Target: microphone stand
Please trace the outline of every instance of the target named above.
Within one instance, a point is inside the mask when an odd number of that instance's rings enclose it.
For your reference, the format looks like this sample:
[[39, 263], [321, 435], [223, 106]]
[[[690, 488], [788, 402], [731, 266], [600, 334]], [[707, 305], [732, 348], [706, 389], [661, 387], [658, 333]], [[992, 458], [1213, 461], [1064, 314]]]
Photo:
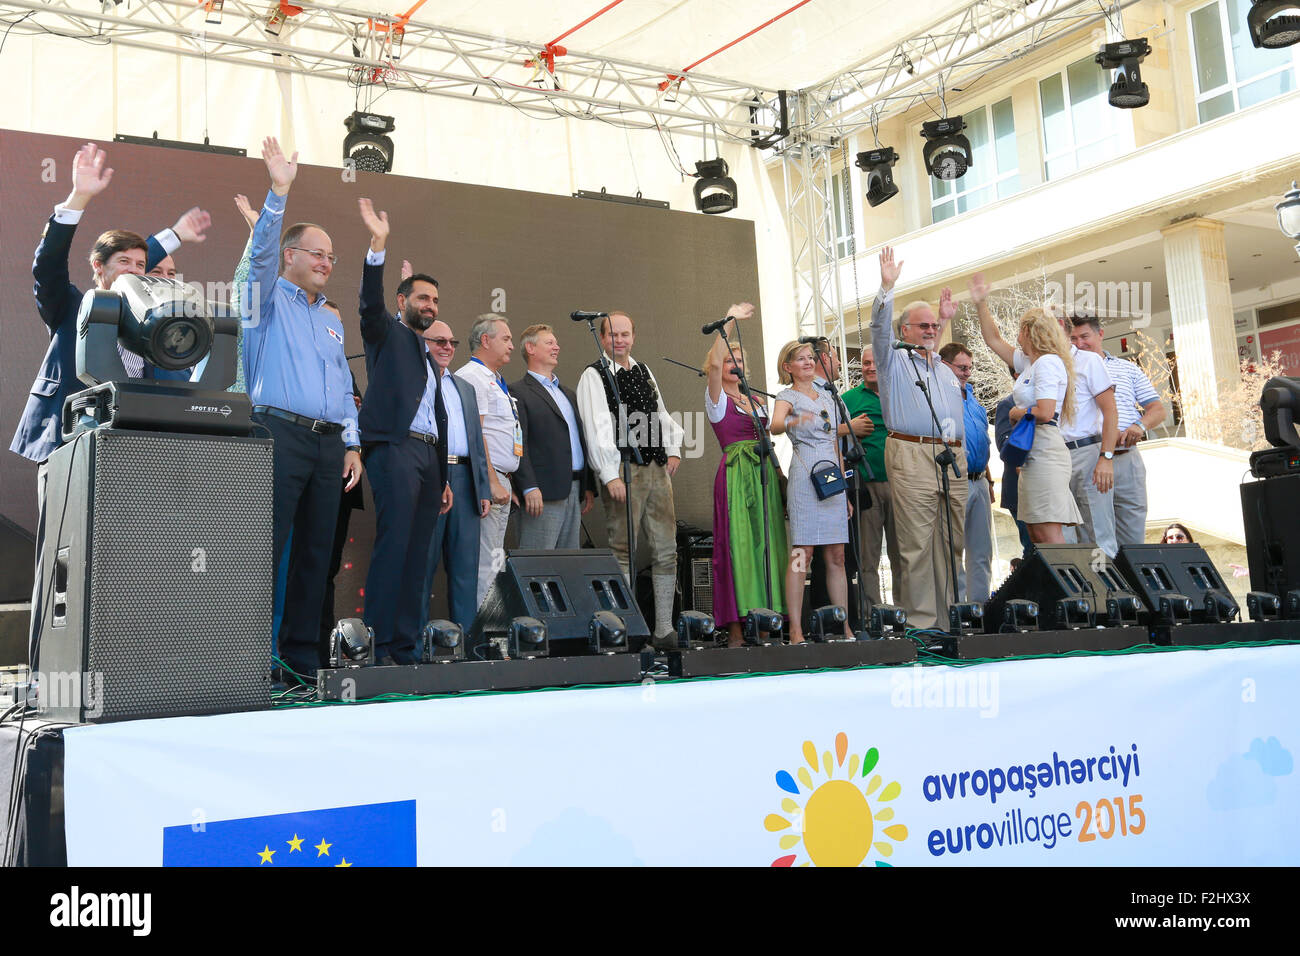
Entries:
[[[868, 480], [874, 481], [874, 473], [866, 460], [865, 451], [858, 437], [852, 428], [847, 408], [832, 381], [824, 352], [815, 352], [826, 381], [824, 387], [833, 397], [838, 413], [845, 423], [848, 431], [848, 438], [852, 446], [850, 453], [845, 455], [846, 460], [855, 471], [859, 463], [866, 471]], [[856, 586], [859, 616], [858, 625], [854, 631], [859, 640], [867, 639], [868, 604], [865, 593], [865, 572], [862, 548], [864, 539], [859, 528], [855, 529], [856, 546], [855, 551], [858, 570]], [[853, 485], [855, 513], [851, 521], [859, 524], [862, 511], [862, 494], [864, 490], [861, 486], [860, 475], [855, 475]], [[868, 493], [866, 508], [874, 506]]]
[[[634, 605], [638, 605], [636, 594], [637, 588], [635, 566], [636, 543], [632, 517], [630, 478], [630, 460], [620, 452], [625, 498], [625, 518], [627, 529], [628, 551], [628, 581], [631, 599]], [[618, 388], [615, 375], [595, 327], [595, 315], [585, 319], [596, 346], [599, 358], [598, 364], [615, 399], [615, 406], [621, 413], [624, 408]], [[637, 465], [645, 465], [640, 449], [634, 446], [629, 446], [631, 454]], [[616, 433], [614, 444], [618, 447], [618, 437]]]
[[[956, 562], [953, 546], [954, 539], [952, 525], [951, 502], [951, 490], [947, 469], [951, 466], [955, 479], [962, 477], [957, 465], [957, 460], [937, 416], [929, 388], [922, 378], [909, 350], [908, 360], [916, 377], [917, 387], [921, 390], [925, 397], [937, 435], [945, 448], [934, 460], [939, 467], [941, 479], [941, 491], [948, 531], [947, 554], [953, 592], [953, 603], [960, 603]], [[935, 626], [942, 629], [943, 619], [941, 608], [936, 608], [937, 619]], [[929, 352], [926, 351], [926, 361], [929, 362]], [[936, 597], [942, 596], [936, 588]]]
[[[772, 608], [773, 598], [771, 578], [770, 527], [771, 520], [768, 494], [769, 488], [769, 461], [773, 460], [773, 450], [768, 432], [757, 412], [757, 408], [753, 395], [755, 391], [750, 388], [746, 374], [729, 339], [724, 325], [717, 331], [727, 346], [741, 389], [749, 404], [749, 416], [753, 425], [758, 448], [761, 486], [763, 530], [763, 580], [768, 609]], [[737, 335], [740, 335], [737, 322]]]
[[[675, 360], [666, 356], [661, 356], [662, 360], [686, 369], [695, 373], [697, 377], [705, 377], [706, 373], [698, 368], [694, 366]], [[750, 391], [754, 394], [760, 395], [774, 400], [775, 396], [759, 389], [755, 389], [751, 388]]]

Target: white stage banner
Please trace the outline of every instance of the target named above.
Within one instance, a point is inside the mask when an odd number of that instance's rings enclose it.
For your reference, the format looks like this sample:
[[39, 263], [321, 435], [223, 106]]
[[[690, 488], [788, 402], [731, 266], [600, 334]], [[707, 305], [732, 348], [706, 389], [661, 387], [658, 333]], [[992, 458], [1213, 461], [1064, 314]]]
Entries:
[[71, 865], [556, 865], [1295, 865], [1300, 859], [1300, 789], [1292, 755], [1300, 736], [1300, 646], [1281, 646], [819, 673], [496, 695], [411, 702], [307, 707], [252, 714], [130, 722], [73, 729], [66, 732], [65, 805], [68, 860]]

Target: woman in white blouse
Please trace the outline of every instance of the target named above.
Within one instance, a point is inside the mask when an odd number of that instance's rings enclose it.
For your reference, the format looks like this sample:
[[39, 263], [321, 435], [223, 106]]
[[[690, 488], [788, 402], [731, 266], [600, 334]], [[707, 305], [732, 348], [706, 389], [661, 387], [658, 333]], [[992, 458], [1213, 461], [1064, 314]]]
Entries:
[[999, 333], [987, 303], [988, 287], [981, 273], [970, 280], [971, 296], [977, 307], [982, 335], [989, 348], [1016, 371], [1017, 379], [1012, 393], [1014, 402], [1008, 417], [1016, 424], [1027, 414], [1036, 419], [1032, 449], [1019, 472], [1017, 518], [1025, 523], [1033, 543], [1064, 543], [1063, 526], [1080, 524], [1082, 518], [1070, 490], [1071, 458], [1057, 425], [1059, 417], [1072, 422], [1075, 412], [1074, 394], [1075, 372], [1069, 342], [1057, 319], [1041, 308], [1032, 309], [1021, 315], [1017, 337], [1018, 348], [1013, 350]]

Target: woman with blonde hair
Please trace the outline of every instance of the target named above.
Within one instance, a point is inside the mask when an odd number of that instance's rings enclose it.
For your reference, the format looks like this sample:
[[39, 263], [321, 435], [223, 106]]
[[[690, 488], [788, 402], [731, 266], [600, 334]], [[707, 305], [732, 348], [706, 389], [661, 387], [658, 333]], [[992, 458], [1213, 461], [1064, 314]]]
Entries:
[[1033, 543], [1064, 543], [1063, 526], [1081, 524], [1082, 516], [1070, 490], [1071, 458], [1057, 425], [1059, 420], [1072, 421], [1075, 414], [1075, 370], [1069, 342], [1057, 319], [1042, 308], [1030, 309], [1020, 317], [1015, 350], [1000, 335], [987, 303], [988, 287], [981, 273], [970, 280], [970, 291], [977, 308], [982, 335], [989, 348], [1015, 370], [1017, 378], [1012, 393], [1014, 404], [1008, 415], [1014, 424], [1029, 414], [1036, 422], [1032, 447], [1019, 472], [1017, 518], [1025, 523]]
[[[812, 345], [793, 341], [783, 347], [777, 359], [781, 382], [790, 386], [775, 396], [771, 434], [787, 434], [793, 447], [788, 484], [788, 508], [791, 542], [790, 561], [785, 578], [790, 644], [803, 642], [802, 619], [803, 594], [807, 571], [810, 567], [814, 547], [823, 547], [827, 573], [827, 591], [833, 604], [847, 608], [847, 580], [844, 563], [844, 547], [848, 537], [848, 520], [852, 515], [852, 507], [843, 491], [821, 499], [813, 485], [812, 471], [820, 464], [835, 463], [843, 476], [843, 462], [838, 448], [837, 429], [840, 422], [837, 405], [824, 389], [817, 388], [814, 382], [818, 370]], [[854, 637], [846, 622], [845, 637]]]
[[[786, 609], [781, 587], [788, 547], [779, 484], [779, 468], [774, 457], [768, 459], [767, 504], [769, 569], [766, 583], [762, 570], [765, 538], [762, 472], [754, 416], [765, 428], [769, 415], [762, 398], [754, 392], [752, 405], [741, 389], [739, 374], [747, 366], [743, 350], [730, 348], [720, 336], [716, 338], [702, 367], [707, 379], [705, 399], [706, 413], [724, 454], [715, 477], [713, 503], [713, 616], [717, 627], [727, 629], [729, 647], [742, 645], [742, 621], [751, 609], [766, 607], [780, 614]], [[737, 320], [747, 320], [755, 313], [751, 303], [732, 304], [727, 314]], [[734, 320], [726, 328], [728, 336], [734, 338]], [[771, 605], [766, 594], [771, 587]]]

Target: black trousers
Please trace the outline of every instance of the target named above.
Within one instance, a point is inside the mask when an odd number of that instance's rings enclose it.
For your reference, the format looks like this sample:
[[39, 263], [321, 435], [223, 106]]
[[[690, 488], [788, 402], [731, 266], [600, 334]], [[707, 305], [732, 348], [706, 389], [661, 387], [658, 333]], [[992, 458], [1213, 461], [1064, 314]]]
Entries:
[[398, 443], [376, 443], [367, 454], [367, 467], [376, 508], [376, 535], [366, 583], [364, 623], [374, 630], [375, 658], [392, 657], [397, 664], [418, 662], [418, 641], [427, 613], [428, 596], [424, 589], [431, 540], [436, 525], [444, 483], [436, 447], [414, 438]]
[[273, 540], [273, 567], [279, 568], [291, 529], [293, 533], [283, 612], [278, 639], [280, 657], [296, 671], [313, 673], [322, 663], [318, 649], [320, 620], [342, 486], [344, 447], [341, 434], [322, 435], [300, 425], [271, 416], [253, 415], [253, 419], [268, 429], [274, 439]]

